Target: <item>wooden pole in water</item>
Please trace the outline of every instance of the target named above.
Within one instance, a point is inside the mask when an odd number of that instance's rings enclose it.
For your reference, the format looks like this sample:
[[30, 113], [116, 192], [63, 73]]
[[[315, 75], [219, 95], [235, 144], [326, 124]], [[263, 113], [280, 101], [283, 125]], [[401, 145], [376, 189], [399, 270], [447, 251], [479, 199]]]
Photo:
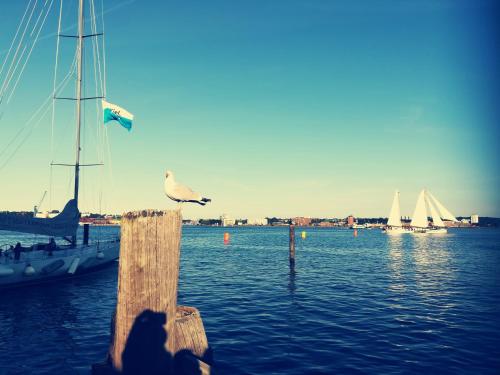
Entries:
[[289, 261], [291, 266], [295, 266], [295, 227], [292, 223], [289, 227]]
[[138, 316], [145, 311], [149, 310], [155, 313], [167, 314], [164, 326], [167, 336], [164, 346], [165, 350], [173, 356], [176, 351], [175, 341], [176, 335], [174, 331], [176, 315], [176, 311], [182, 218], [180, 210], [170, 211], [157, 211], [149, 210], [128, 213], [123, 216], [121, 226], [121, 241], [118, 286], [118, 294], [114, 335], [110, 349], [110, 357], [112, 366], [118, 371], [122, 371], [123, 364], [122, 357], [132, 328]]
[[83, 234], [83, 245], [87, 246], [89, 243], [89, 229], [90, 225], [87, 223], [86, 222], [83, 226], [84, 231]]

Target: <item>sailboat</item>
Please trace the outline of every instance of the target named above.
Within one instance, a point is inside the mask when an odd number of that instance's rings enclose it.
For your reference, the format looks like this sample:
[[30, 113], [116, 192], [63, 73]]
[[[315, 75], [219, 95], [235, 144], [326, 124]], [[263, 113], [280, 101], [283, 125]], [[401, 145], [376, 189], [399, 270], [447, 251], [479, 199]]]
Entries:
[[397, 234], [408, 233], [411, 231], [407, 228], [403, 227], [401, 220], [400, 205], [400, 191], [395, 191], [395, 192], [387, 225], [383, 228], [383, 232], [387, 234]]
[[[82, 101], [90, 99], [104, 99], [104, 96], [88, 98], [82, 97], [83, 74], [82, 74], [84, 38], [95, 38], [103, 34], [95, 33], [84, 35], [84, 0], [79, 0], [78, 15], [78, 30], [77, 35], [62, 35], [59, 30], [57, 37], [68, 37], [76, 39], [76, 68], [77, 72], [76, 83], [76, 98], [60, 98], [74, 100], [76, 104], [76, 159], [74, 165], [74, 191], [73, 198], [69, 200], [60, 214], [52, 218], [47, 219], [14, 214], [0, 214], [0, 230], [42, 235], [51, 237], [50, 243], [34, 244], [28, 247], [23, 247], [20, 243], [0, 245], [0, 288], [7, 288], [25, 285], [39, 284], [47, 281], [71, 277], [83, 273], [93, 271], [114, 263], [119, 255], [119, 239], [89, 243], [87, 234], [82, 243], [78, 243], [76, 234], [79, 223], [80, 213], [78, 208], [80, 167], [85, 166], [79, 162], [81, 149], [80, 138], [82, 119]], [[62, 245], [56, 245], [54, 237], [65, 239], [68, 244]], [[53, 100], [58, 99], [54, 89]], [[61, 13], [58, 24], [61, 25]]]
[[[442, 219], [453, 221], [458, 221], [428, 190], [423, 189], [419, 194], [410, 226], [412, 233], [442, 234], [447, 233], [447, 229]], [[428, 218], [428, 207], [432, 218], [432, 225], [430, 225]]]

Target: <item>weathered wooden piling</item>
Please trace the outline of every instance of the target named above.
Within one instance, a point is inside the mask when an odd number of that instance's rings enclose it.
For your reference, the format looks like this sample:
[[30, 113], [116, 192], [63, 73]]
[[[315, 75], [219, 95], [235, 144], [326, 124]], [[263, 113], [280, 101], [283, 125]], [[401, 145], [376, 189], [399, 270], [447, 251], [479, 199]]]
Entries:
[[111, 342], [107, 362], [93, 365], [93, 374], [134, 374], [138, 373], [157, 374], [210, 374], [212, 359], [212, 355], [199, 312], [195, 307], [177, 306], [177, 298], [182, 220], [180, 211], [157, 211], [149, 210], [129, 213], [123, 215], [121, 226], [121, 242], [119, 267], [117, 307], [111, 325]]
[[289, 258], [290, 266], [294, 266], [295, 264], [295, 227], [292, 223], [289, 227]]
[[122, 357], [132, 326], [139, 315], [147, 310], [166, 314], [166, 322], [164, 326], [167, 335], [164, 349], [171, 354], [176, 352], [174, 327], [176, 315], [176, 311], [182, 220], [180, 211], [155, 211], [149, 210], [129, 213], [123, 216], [121, 226], [121, 241], [118, 286], [118, 294], [113, 341], [110, 350], [110, 355], [113, 367], [117, 370], [122, 370]]

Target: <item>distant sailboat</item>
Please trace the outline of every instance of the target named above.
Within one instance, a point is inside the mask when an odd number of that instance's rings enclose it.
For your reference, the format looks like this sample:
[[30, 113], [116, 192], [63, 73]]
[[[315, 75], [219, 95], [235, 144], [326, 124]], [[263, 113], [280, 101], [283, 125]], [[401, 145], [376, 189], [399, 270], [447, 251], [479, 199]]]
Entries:
[[[412, 233], [421, 233], [438, 234], [447, 233], [447, 230], [442, 218], [446, 220], [457, 221], [455, 217], [433, 196], [427, 191], [424, 188], [419, 194], [410, 226]], [[428, 218], [428, 212], [427, 208], [428, 206], [432, 219], [432, 225], [430, 225]]]
[[402, 226], [400, 208], [400, 195], [399, 191], [395, 191], [394, 197], [389, 217], [387, 224], [384, 228], [383, 231], [388, 234], [394, 234], [409, 233], [409, 230]]

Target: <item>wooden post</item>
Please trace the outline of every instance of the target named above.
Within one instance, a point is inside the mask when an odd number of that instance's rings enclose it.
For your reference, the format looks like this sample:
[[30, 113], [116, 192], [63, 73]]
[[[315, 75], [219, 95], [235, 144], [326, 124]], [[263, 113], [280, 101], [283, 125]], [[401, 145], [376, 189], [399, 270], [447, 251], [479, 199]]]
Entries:
[[[121, 224], [121, 241], [118, 286], [118, 294], [115, 325], [110, 352], [111, 363], [115, 370], [122, 371], [127, 358], [123, 351], [129, 351], [134, 347], [136, 351], [147, 350], [141, 348], [139, 341], [143, 340], [146, 347], [156, 340], [163, 342], [165, 351], [173, 357], [176, 351], [175, 340], [175, 327], [182, 219], [180, 210], [170, 211], [157, 211], [150, 210], [127, 213], [123, 216]], [[133, 335], [138, 331], [137, 324], [148, 324], [143, 333], [135, 334], [141, 340], [136, 340], [132, 347]], [[152, 332], [152, 325], [163, 327], [165, 332]], [[144, 366], [161, 367], [161, 363], [143, 363]], [[151, 353], [149, 358], [153, 361], [160, 361], [159, 356]], [[134, 367], [130, 366], [130, 370], [135, 371]], [[166, 332], [166, 341], [164, 336]]]
[[177, 312], [175, 324], [175, 336], [176, 351], [186, 350], [190, 351], [192, 355], [200, 359], [209, 364], [213, 361], [211, 349], [210, 349], [200, 314], [197, 308], [185, 306], [177, 306]]
[[295, 264], [295, 227], [292, 223], [289, 227], [289, 258], [290, 266], [294, 266]]
[[83, 227], [84, 232], [83, 233], [83, 245], [87, 246], [89, 242], [89, 226], [90, 226], [87, 222]]

